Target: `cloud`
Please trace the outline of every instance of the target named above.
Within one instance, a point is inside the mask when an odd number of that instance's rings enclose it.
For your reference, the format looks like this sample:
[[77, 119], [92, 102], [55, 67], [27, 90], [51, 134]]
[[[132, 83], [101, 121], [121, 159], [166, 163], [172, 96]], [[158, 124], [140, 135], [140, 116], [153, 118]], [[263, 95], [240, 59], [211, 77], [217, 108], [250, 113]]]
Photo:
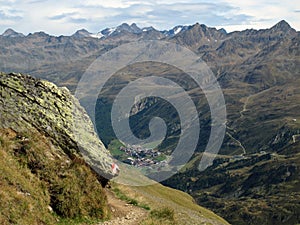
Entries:
[[68, 22], [79, 24], [77, 23], [84, 24], [86, 23], [89, 22], [89, 19], [83, 18], [70, 18], [69, 17]]
[[300, 26], [299, 10], [294, 10], [298, 0], [283, 1], [275, 0], [254, 0], [250, 1], [230, 0], [215, 0], [211, 1], [203, 0], [164, 0], [162, 4], [160, 0], [112, 0], [108, 1], [90, 0], [83, 1], [77, 0], [60, 0], [59, 2], [52, 0], [0, 0], [0, 29], [5, 30], [10, 26], [15, 29], [25, 33], [33, 32], [41, 30], [56, 35], [64, 34], [68, 35], [73, 33], [78, 29], [85, 28], [92, 32], [97, 32], [107, 27], [116, 26], [124, 22], [130, 23], [134, 22], [141, 26], [153, 26], [158, 29], [169, 29], [177, 25], [193, 24], [197, 22], [205, 24], [209, 26], [223, 27], [230, 31], [238, 29], [255, 28], [265, 28], [270, 27], [279, 21], [283, 19], [287, 20], [292, 26], [299, 30]]
[[[248, 23], [252, 17], [248, 15], [235, 13], [236, 8], [231, 6], [227, 4], [222, 5], [211, 3], [196, 4], [194, 3], [188, 4], [181, 3], [177, 4], [161, 5], [159, 9], [153, 8], [151, 12], [148, 13], [148, 16], [153, 16], [153, 17], [162, 19], [162, 23], [161, 26], [168, 21], [167, 24], [170, 26], [176, 26], [181, 20], [181, 23], [186, 24], [197, 22], [203, 23], [210, 26], [234, 24], [239, 23]], [[174, 22], [169, 18], [176, 18]]]
[[0, 20], [9, 20], [14, 21], [21, 20], [23, 17], [23, 12], [21, 10], [17, 10], [10, 6], [1, 6], [0, 9]]
[[22, 18], [22, 16], [13, 13], [13, 10], [9, 10], [8, 12], [3, 10], [0, 10], [0, 20], [14, 20], [12, 21], [21, 20]]
[[58, 15], [47, 17], [51, 20], [60, 20], [73, 16], [77, 14], [74, 12], [72, 13], [63, 13]]
[[72, 13], [65, 13], [53, 16], [50, 16], [49, 19], [51, 20], [63, 22], [76, 23], [86, 23], [90, 21], [87, 18], [81, 17], [80, 16], [78, 13], [74, 12]]
[[[213, 3], [208, 3], [198, 4], [194, 2], [188, 3], [172, 3], [171, 1], [167, 2], [169, 4], [160, 4], [153, 0], [146, 3], [135, 4], [137, 3], [129, 0], [125, 3], [129, 6], [121, 9], [114, 8], [106, 8], [102, 6], [93, 6], [93, 9], [90, 9], [90, 5], [84, 7], [81, 4], [78, 8], [75, 6], [76, 10], [82, 8], [81, 13], [84, 14], [88, 6], [90, 11], [97, 12], [104, 12], [105, 16], [100, 17], [94, 14], [95, 15], [89, 19], [97, 24], [102, 24], [104, 23], [108, 26], [116, 26], [124, 21], [129, 23], [134, 22], [141, 26], [147, 26], [151, 25], [159, 29], [169, 29], [179, 24], [192, 24], [196, 22], [204, 23], [210, 26], [214, 26], [224, 24], [249, 23], [249, 20], [253, 17], [243, 14], [235, 14], [236, 8], [226, 3], [222, 5]], [[91, 25], [92, 30], [96, 28]], [[117, 8], [117, 5], [113, 6]]]

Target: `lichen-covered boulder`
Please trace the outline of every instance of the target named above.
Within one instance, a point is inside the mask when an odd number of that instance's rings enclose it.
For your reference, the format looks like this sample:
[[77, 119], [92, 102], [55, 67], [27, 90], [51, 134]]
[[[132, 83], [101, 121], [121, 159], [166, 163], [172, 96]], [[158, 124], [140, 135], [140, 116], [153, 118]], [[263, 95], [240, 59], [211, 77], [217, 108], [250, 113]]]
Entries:
[[102, 177], [110, 180], [114, 175], [112, 169], [113, 160], [110, 154], [98, 137], [94, 129], [93, 125], [84, 108], [80, 106], [79, 102], [75, 97], [71, 95], [67, 88], [59, 88], [54, 84], [44, 80], [36, 79], [26, 75], [12, 73], [10, 74], [0, 73], [0, 127], [5, 128], [12, 128], [18, 131], [22, 130], [35, 129], [49, 137], [53, 144], [59, 147], [65, 153], [72, 157], [72, 155], [81, 154], [85, 160], [91, 167], [96, 172]]

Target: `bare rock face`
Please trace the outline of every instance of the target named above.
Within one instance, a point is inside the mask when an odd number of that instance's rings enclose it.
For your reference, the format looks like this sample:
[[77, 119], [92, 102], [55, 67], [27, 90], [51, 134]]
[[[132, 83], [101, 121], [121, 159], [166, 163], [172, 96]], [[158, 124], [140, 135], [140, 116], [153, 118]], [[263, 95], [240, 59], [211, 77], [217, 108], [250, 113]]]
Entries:
[[47, 81], [33, 78], [26, 75], [12, 73], [8, 74], [0, 73], [0, 127], [5, 128], [11, 128], [17, 131], [31, 129], [35, 129], [49, 137], [52, 143], [59, 148], [70, 157], [81, 154], [85, 160], [92, 168], [96, 172], [103, 178], [110, 179], [114, 176], [111, 167], [113, 161], [109, 152], [105, 147], [96, 134], [92, 123], [85, 110], [80, 105], [77, 99], [71, 95], [67, 88], [60, 88], [53, 84]]

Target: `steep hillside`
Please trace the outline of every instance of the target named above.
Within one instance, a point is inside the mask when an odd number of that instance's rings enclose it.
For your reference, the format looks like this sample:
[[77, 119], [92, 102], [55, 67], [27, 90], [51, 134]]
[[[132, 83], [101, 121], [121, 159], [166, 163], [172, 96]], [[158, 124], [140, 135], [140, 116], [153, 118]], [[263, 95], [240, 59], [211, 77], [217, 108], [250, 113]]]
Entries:
[[[130, 220], [134, 224], [184, 224], [203, 224], [207, 222], [218, 225], [228, 223], [224, 220], [210, 211], [197, 205], [188, 194], [159, 185], [136, 188], [113, 184], [111, 190], [102, 188], [108, 179], [114, 176], [111, 170], [111, 156], [96, 135], [91, 122], [85, 111], [66, 88], [59, 88], [55, 85], [47, 81], [33, 78], [27, 75], [0, 73], [0, 111], [1, 115], [0, 132], [0, 223], [5, 225], [12, 224], [100, 224], [120, 224], [121, 219], [126, 225]], [[135, 212], [141, 212], [142, 218], [136, 218]]]
[[186, 170], [182, 171], [162, 184], [177, 188], [191, 194], [199, 204], [211, 209], [218, 214], [221, 215], [233, 224], [295, 224], [299, 223], [299, 217], [300, 211], [299, 202], [300, 196], [299, 189], [300, 185], [299, 178], [300, 173], [299, 168], [300, 159], [299, 142], [290, 145], [277, 154], [263, 152], [256, 154], [243, 157], [234, 157], [218, 156], [213, 165], [203, 172], [198, 171], [196, 167], [200, 160], [201, 156], [199, 155], [195, 157], [193, 162], [187, 166]]
[[197, 225], [208, 224], [220, 225], [223, 224], [228, 224], [225, 220], [206, 209], [196, 204], [193, 198], [189, 195], [181, 191], [166, 187], [160, 184], [156, 184], [147, 186], [127, 186], [119, 184], [113, 184], [113, 188], [121, 191], [131, 198], [136, 200], [144, 205], [149, 206], [150, 212], [146, 218], [141, 222], [141, 225], [145, 225], [156, 224], [160, 225], [167, 224], [173, 225], [176, 224], [180, 225], [181, 224]]

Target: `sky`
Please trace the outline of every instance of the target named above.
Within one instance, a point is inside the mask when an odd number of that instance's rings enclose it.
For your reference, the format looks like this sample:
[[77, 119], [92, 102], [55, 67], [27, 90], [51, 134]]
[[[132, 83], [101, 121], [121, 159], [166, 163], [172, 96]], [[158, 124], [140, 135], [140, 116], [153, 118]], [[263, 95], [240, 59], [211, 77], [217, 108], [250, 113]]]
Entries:
[[135, 23], [140, 27], [145, 27], [152, 26], [157, 29], [162, 30], [168, 30], [177, 25], [191, 25], [197, 22], [212, 27], [221, 28], [225, 28], [228, 32], [253, 28], [257, 29], [270, 28], [278, 22], [285, 19], [292, 27], [299, 31], [300, 29], [300, 5], [299, 0], [290, 0], [286, 1], [280, 0], [195, 0], [106, 0], [58, 0], [0, 0], [0, 33], [3, 33], [7, 28], [11, 28], [19, 32], [26, 34], [41, 31], [54, 35], [71, 35], [77, 30], [84, 28], [93, 33], [99, 32], [105, 28], [117, 26], [125, 22], [129, 24]]

